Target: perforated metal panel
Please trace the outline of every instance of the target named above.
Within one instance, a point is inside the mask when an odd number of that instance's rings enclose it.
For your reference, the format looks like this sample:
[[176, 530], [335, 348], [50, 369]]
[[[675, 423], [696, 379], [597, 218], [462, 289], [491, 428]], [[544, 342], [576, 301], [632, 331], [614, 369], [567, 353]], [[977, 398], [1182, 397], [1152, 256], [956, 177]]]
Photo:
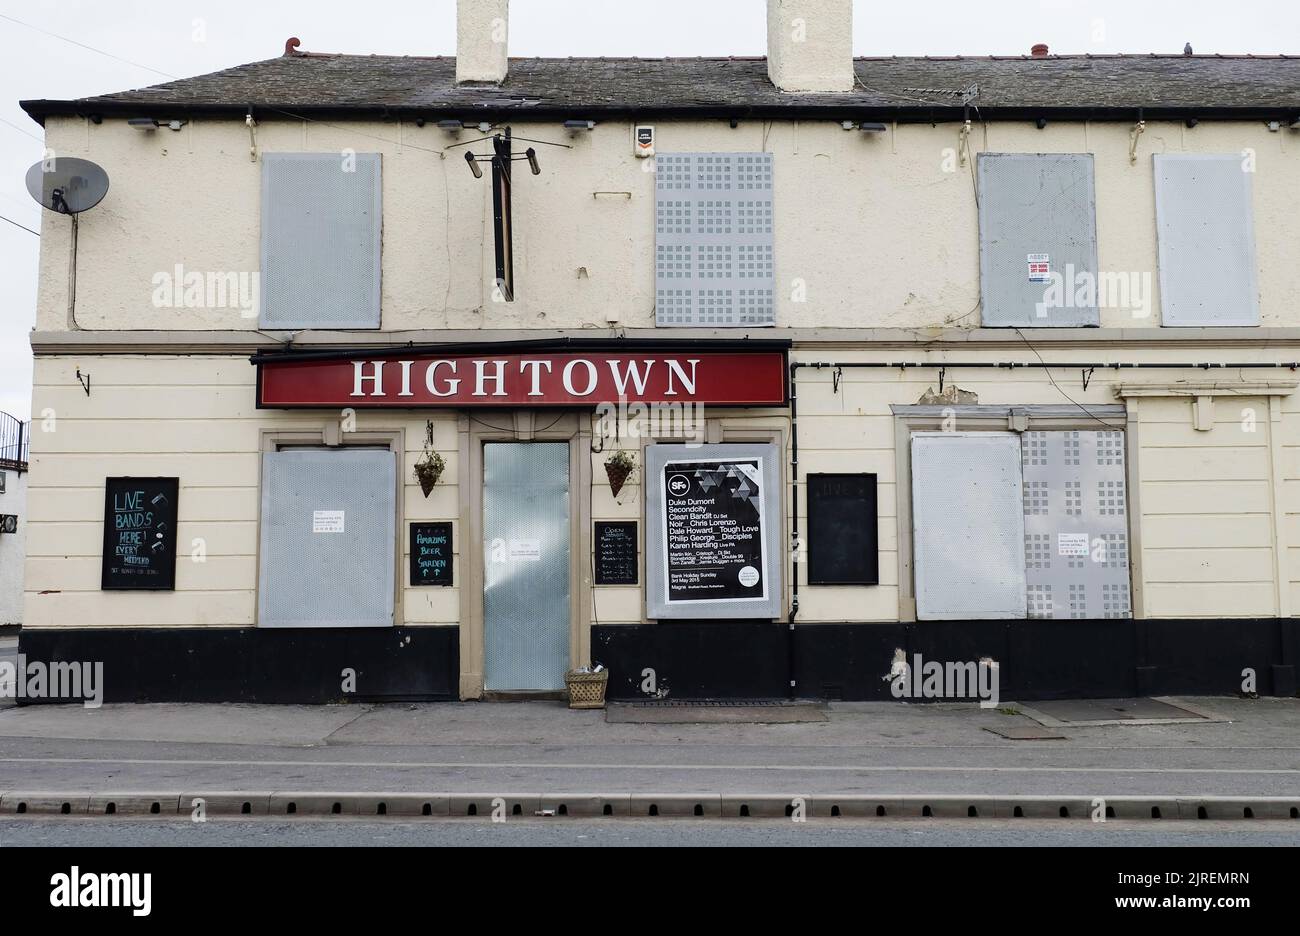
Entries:
[[396, 457], [391, 451], [335, 449], [331, 450], [293, 450], [263, 454], [258, 625], [264, 627], [376, 627], [393, 625], [396, 530]]
[[[978, 165], [982, 316], [984, 326], [1055, 327], [1099, 325], [1096, 292], [1080, 294], [1079, 287], [1090, 278], [1095, 291], [1097, 266], [1093, 156], [1085, 154], [979, 154]], [[1061, 276], [1059, 291], [1050, 291], [1052, 273]]]
[[379, 154], [303, 153], [265, 153], [263, 159], [262, 199], [261, 326], [273, 328], [379, 328], [380, 322], [381, 184], [381, 163]]
[[1026, 615], [1026, 590], [1020, 440], [1014, 433], [938, 433], [914, 433], [912, 439], [912, 493], [914, 576], [918, 620], [1022, 618]]
[[664, 154], [656, 157], [656, 324], [663, 326], [765, 326], [774, 324], [773, 159], [769, 153], [701, 153], [697, 154]]
[[1154, 156], [1157, 228], [1158, 232], [1162, 321], [1164, 326], [1228, 326], [1260, 324], [1254, 236], [1250, 163], [1238, 155], [1178, 154]]
[[569, 666], [570, 580], [569, 447], [567, 443], [487, 443], [484, 452], [484, 552], [485, 687], [490, 690], [563, 690], [564, 675]]
[[1125, 618], [1131, 616], [1124, 436], [1123, 431], [1033, 431], [1022, 434], [1022, 459], [1028, 616], [1036, 618], [1084, 619], [1089, 618]]

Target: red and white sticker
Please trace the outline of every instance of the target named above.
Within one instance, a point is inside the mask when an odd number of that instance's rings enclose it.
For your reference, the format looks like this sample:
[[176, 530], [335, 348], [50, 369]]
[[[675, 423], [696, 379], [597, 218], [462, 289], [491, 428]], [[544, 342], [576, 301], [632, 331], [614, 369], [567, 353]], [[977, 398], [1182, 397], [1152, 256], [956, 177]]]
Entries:
[[1050, 261], [1049, 254], [1027, 254], [1028, 282], [1050, 282]]

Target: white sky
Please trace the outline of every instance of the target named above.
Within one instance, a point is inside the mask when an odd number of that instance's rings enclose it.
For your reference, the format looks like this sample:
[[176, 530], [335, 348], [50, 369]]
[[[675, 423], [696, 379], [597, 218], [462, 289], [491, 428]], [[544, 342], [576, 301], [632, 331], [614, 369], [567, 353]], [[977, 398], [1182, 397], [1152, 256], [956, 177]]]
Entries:
[[[189, 76], [281, 54], [286, 37], [299, 36], [305, 51], [425, 55], [454, 54], [454, 0], [291, 0], [203, 0], [0, 0], [0, 17], [10, 17], [167, 74]], [[1190, 40], [1197, 52], [1300, 53], [1300, 3], [1292, 0], [927, 0], [923, 3], [856, 0], [853, 49], [857, 55], [1023, 54], [1035, 42], [1047, 42], [1054, 53], [1177, 52]], [[765, 0], [512, 0], [510, 42], [513, 55], [751, 55], [765, 52]], [[72, 98], [144, 86], [167, 80], [159, 74], [96, 53], [0, 18], [0, 215], [38, 230], [41, 210], [25, 192], [23, 173], [41, 157], [40, 129], [16, 105], [25, 98]], [[31, 361], [28, 333], [34, 321], [38, 239], [0, 220], [0, 410], [29, 416]]]

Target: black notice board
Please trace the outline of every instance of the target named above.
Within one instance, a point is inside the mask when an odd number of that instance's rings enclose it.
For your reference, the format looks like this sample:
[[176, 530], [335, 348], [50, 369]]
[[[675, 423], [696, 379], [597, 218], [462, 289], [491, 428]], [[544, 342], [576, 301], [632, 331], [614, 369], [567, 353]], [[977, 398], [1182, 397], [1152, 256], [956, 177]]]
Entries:
[[597, 521], [595, 525], [595, 585], [633, 585], [638, 583], [638, 566], [637, 521]]
[[451, 586], [453, 582], [453, 524], [449, 522], [410, 523], [410, 585], [415, 586]]
[[809, 474], [806, 488], [808, 522], [807, 543], [808, 584], [879, 584], [877, 498], [877, 475], [865, 474]]
[[174, 590], [175, 580], [179, 478], [162, 478], [115, 477], [105, 479], [105, 507], [101, 586], [105, 590]]

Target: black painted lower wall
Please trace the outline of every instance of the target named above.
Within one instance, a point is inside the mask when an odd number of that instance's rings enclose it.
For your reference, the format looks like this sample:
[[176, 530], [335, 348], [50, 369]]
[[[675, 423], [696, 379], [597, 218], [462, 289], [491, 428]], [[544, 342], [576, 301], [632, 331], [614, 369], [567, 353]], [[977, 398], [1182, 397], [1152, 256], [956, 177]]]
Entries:
[[[86, 661], [103, 663], [104, 702], [205, 702], [320, 703], [354, 701], [446, 700], [458, 698], [459, 640], [457, 627], [428, 628], [241, 629], [84, 629], [22, 630], [19, 636], [19, 651], [29, 662]], [[355, 671], [355, 692], [344, 692], [345, 669]]]
[[912, 664], [917, 653], [926, 661], [975, 661], [988, 656], [999, 663], [999, 698], [1026, 701], [1062, 698], [1113, 698], [1143, 695], [1232, 695], [1242, 692], [1243, 670], [1253, 668], [1259, 695], [1296, 696], [1300, 619], [1269, 619], [936, 621], [909, 623], [799, 624], [795, 627], [767, 622], [680, 621], [633, 625], [608, 625], [593, 627], [592, 657], [610, 669], [608, 698], [626, 700], [651, 698], [651, 690], [670, 698], [823, 698], [853, 700], [892, 700], [888, 675], [898, 648]]
[[[902, 649], [908, 661], [965, 662], [988, 657], [999, 662], [999, 697], [1004, 700], [1131, 697], [1141, 695], [1232, 695], [1242, 692], [1243, 669], [1255, 670], [1259, 695], [1296, 696], [1300, 619], [1267, 619], [946, 621], [905, 623], [785, 624], [757, 621], [684, 621], [592, 627], [592, 657], [610, 669], [609, 699], [628, 700], [660, 696], [679, 699], [827, 698], [849, 700], [892, 700], [888, 675], [897, 650]], [[65, 629], [20, 631], [19, 650], [29, 662], [100, 661], [104, 663], [104, 702], [213, 702], [320, 703], [350, 701], [450, 700], [458, 697], [459, 635], [457, 627], [373, 629]], [[344, 669], [356, 671], [356, 692], [344, 692]]]

